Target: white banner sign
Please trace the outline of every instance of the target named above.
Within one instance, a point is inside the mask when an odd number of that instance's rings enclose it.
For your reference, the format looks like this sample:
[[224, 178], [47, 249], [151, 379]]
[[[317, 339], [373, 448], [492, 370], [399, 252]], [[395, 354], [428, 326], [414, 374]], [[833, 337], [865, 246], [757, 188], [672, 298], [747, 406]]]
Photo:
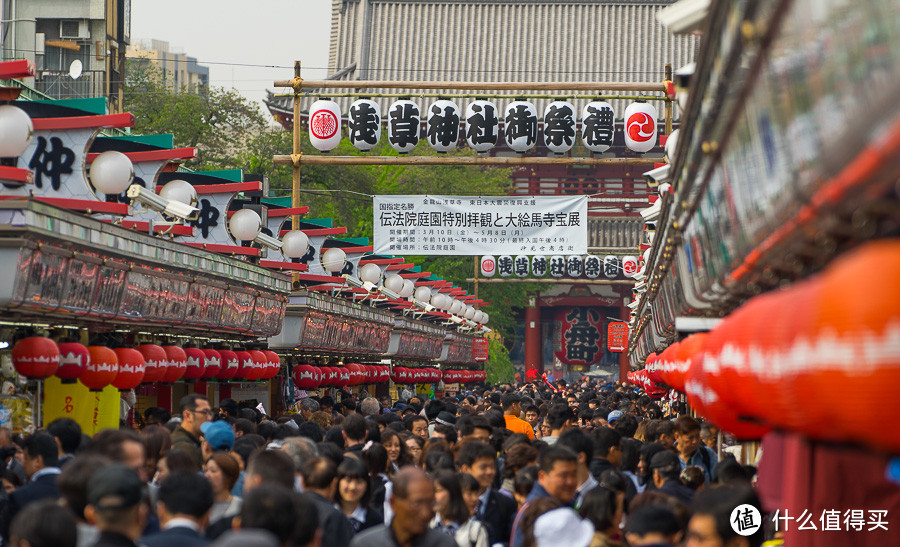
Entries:
[[426, 255], [579, 254], [587, 254], [587, 196], [505, 197], [439, 196], [414, 195], [410, 196], [374, 196], [374, 250], [375, 254]]

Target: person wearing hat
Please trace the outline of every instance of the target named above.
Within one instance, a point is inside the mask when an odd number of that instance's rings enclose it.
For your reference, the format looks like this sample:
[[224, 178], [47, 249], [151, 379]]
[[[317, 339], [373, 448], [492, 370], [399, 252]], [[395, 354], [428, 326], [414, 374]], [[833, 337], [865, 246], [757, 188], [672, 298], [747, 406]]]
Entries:
[[203, 462], [207, 462], [214, 452], [219, 451], [229, 452], [234, 445], [235, 437], [232, 427], [225, 421], [208, 422], [201, 423], [200, 430], [202, 436], [201, 449]]
[[620, 410], [612, 410], [607, 416], [607, 422], [611, 428], [616, 421], [625, 414]]
[[671, 496], [677, 499], [686, 505], [690, 504], [696, 492], [692, 489], [682, 484], [679, 480], [679, 476], [681, 472], [681, 465], [678, 455], [668, 450], [664, 450], [655, 454], [652, 458], [650, 463], [650, 467], [654, 484], [660, 492]]
[[136, 471], [121, 464], [114, 464], [96, 471], [88, 483], [85, 513], [87, 520], [95, 525], [101, 534], [94, 547], [136, 547], [148, 518], [148, 507], [143, 502], [143, 485]]
[[594, 535], [594, 525], [587, 519], [581, 519], [577, 513], [569, 507], [563, 507], [546, 512], [535, 519], [534, 530], [535, 543], [537, 547], [553, 547], [557, 546], [576, 547], [588, 547]]

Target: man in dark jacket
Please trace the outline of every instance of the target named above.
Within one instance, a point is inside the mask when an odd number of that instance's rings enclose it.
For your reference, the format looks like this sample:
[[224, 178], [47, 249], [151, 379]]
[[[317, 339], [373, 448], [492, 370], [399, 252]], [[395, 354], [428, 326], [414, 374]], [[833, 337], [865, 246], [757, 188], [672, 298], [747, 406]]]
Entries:
[[209, 544], [210, 540], [200, 534], [201, 527], [213, 504], [213, 492], [209, 481], [202, 475], [185, 471], [177, 471], [169, 475], [161, 484], [158, 493], [157, 511], [163, 530], [143, 538], [142, 542], [145, 547], [196, 547]]
[[589, 466], [592, 476], [599, 482], [603, 472], [609, 469], [617, 469], [621, 461], [621, 434], [615, 430], [609, 427], [603, 427], [596, 429], [593, 433], [595, 450], [593, 458]]
[[2, 534], [6, 543], [9, 539], [9, 527], [16, 514], [27, 504], [44, 499], [54, 499], [59, 497], [56, 481], [61, 471], [58, 465], [59, 450], [56, 440], [47, 433], [37, 433], [25, 439], [23, 446], [24, 450], [24, 467], [26, 475], [31, 481], [11, 494], [2, 514]]
[[335, 463], [330, 459], [322, 457], [318, 457], [305, 461], [300, 470], [304, 484], [304, 490], [314, 501], [318, 510], [320, 527], [322, 531], [322, 545], [330, 547], [347, 547], [353, 535], [351, 525], [342, 512], [333, 506], [333, 500], [337, 484], [337, 472]]
[[678, 456], [673, 452], [665, 450], [654, 455], [651, 460], [650, 467], [652, 473], [653, 481], [659, 492], [669, 495], [673, 497], [686, 505], [690, 505], [695, 494], [694, 490], [681, 483], [678, 478], [681, 472], [681, 467]]
[[495, 461], [497, 453], [488, 444], [471, 440], [463, 445], [458, 456], [458, 462], [461, 472], [470, 474], [478, 481], [481, 491], [474, 515], [488, 527], [489, 545], [502, 544], [508, 544], [517, 507], [514, 500], [502, 494], [491, 486], [496, 473]]
[[148, 511], [147, 506], [142, 502], [143, 484], [137, 472], [121, 464], [114, 464], [96, 471], [88, 483], [87, 496], [88, 505], [84, 508], [87, 520], [95, 523], [101, 534], [95, 547], [137, 547], [136, 543], [146, 523]]
[[171, 436], [172, 440], [172, 449], [186, 452], [195, 464], [198, 470], [202, 469], [203, 463], [200, 438], [201, 434], [201, 425], [212, 418], [212, 409], [208, 400], [203, 396], [196, 394], [190, 394], [183, 397], [179, 404], [182, 420], [181, 424], [176, 427]]

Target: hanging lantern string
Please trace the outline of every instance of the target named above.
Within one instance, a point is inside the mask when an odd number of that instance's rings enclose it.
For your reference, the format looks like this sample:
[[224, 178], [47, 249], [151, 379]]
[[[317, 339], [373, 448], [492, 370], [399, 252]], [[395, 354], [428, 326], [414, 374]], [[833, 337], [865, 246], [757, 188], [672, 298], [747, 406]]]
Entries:
[[[432, 98], [441, 98], [506, 99], [510, 100], [523, 99], [538, 99], [557, 100], [568, 99], [577, 100], [581, 99], [588, 100], [631, 100], [638, 101], [655, 100], [664, 101], [671, 100], [664, 95], [646, 95], [642, 93], [637, 95], [605, 94], [526, 94], [518, 93], [514, 94], [466, 93], [423, 93], [418, 94], [419, 99]], [[299, 98], [358, 98], [362, 97], [369, 98], [408, 98], [411, 93], [374, 93], [364, 94], [348, 92], [339, 93], [307, 91], [296, 94], [292, 92], [286, 93], [277, 93], [272, 96], [276, 98], [294, 97]]]

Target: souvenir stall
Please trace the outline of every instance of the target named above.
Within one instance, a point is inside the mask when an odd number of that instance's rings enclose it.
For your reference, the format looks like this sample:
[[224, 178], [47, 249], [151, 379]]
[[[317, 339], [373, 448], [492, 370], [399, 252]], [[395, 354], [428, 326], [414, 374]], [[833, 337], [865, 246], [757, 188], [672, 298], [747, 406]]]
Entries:
[[900, 90], [900, 13], [893, 2], [874, 0], [849, 4], [836, 1], [770, 0], [713, 3], [705, 20], [703, 45], [695, 65], [675, 72], [684, 119], [676, 144], [668, 148], [664, 183], [659, 186], [660, 206], [647, 222], [650, 235], [632, 306], [629, 352], [632, 382], [689, 406], [691, 410], [741, 442], [742, 461], [759, 465], [758, 486], [764, 508], [784, 535], [784, 545], [882, 545], [894, 542], [900, 529], [900, 443], [892, 394], [900, 385], [898, 351], [900, 256], [900, 109], [895, 98]]

